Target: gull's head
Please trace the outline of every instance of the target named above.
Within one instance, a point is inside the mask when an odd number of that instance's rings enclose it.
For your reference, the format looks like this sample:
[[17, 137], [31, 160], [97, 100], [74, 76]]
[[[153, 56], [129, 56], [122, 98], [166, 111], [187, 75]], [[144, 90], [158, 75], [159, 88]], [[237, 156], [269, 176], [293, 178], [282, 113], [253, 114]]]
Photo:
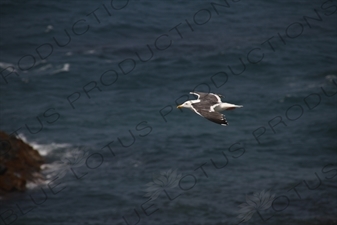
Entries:
[[191, 101], [187, 101], [182, 104], [177, 106], [177, 108], [190, 108], [191, 110], [192, 106], [192, 102]]

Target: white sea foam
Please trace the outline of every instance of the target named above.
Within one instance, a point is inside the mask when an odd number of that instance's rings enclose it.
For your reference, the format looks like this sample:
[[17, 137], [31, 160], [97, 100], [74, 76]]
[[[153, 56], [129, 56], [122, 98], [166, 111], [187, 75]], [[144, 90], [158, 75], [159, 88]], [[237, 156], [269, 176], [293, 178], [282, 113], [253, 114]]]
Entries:
[[[0, 69], [6, 70], [9, 72], [7, 73], [14, 72], [18, 72], [15, 68], [14, 64], [4, 62], [0, 62]], [[9, 67], [13, 67], [14, 68], [9, 68]]]
[[32, 142], [28, 140], [27, 139], [23, 134], [19, 134], [19, 138], [23, 140], [23, 141], [31, 146], [35, 149], [41, 154], [39, 155], [45, 156], [47, 155], [54, 150], [61, 148], [64, 148], [71, 147], [71, 145], [66, 143], [55, 143], [53, 142], [49, 144], [41, 144], [36, 142]]
[[51, 64], [48, 64], [39, 68], [40, 71], [44, 71], [53, 67], [52, 66]]
[[94, 49], [90, 49], [92, 50], [88, 50], [83, 53], [85, 54], [95, 54], [97, 51]]
[[52, 25], [48, 25], [46, 28], [45, 32], [47, 33], [51, 31], [52, 29], [53, 31], [53, 26]]
[[43, 156], [50, 155], [54, 151], [59, 153], [58, 150], [67, 148], [65, 152], [64, 150], [59, 157], [59, 160], [54, 161], [50, 163], [48, 163], [41, 165], [41, 169], [44, 177], [38, 174], [34, 175], [37, 179], [33, 182], [27, 182], [26, 187], [28, 189], [33, 189], [38, 188], [42, 185], [43, 186], [48, 184], [52, 180], [56, 178], [54, 177], [62, 178], [71, 173], [70, 168], [80, 167], [84, 164], [88, 155], [88, 151], [83, 150], [73, 146], [67, 143], [55, 143], [53, 142], [49, 144], [44, 144], [38, 143], [34, 141], [29, 141], [23, 134], [19, 134], [19, 138], [23, 140], [23, 141], [31, 146], [39, 152]]
[[331, 82], [334, 82], [332, 81], [337, 79], [337, 76], [332, 74], [328, 74], [330, 75], [326, 75], [325, 78], [326, 79]]
[[65, 63], [61, 69], [58, 69], [54, 71], [51, 73], [52, 75], [63, 72], [68, 72], [70, 68], [70, 64], [69, 63]]

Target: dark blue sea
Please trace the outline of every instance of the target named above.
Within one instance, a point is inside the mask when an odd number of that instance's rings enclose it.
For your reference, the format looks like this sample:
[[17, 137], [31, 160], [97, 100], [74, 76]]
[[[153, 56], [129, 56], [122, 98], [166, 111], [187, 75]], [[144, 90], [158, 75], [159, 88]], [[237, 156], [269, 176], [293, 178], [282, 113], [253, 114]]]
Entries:
[[[0, 129], [10, 134], [16, 135], [37, 149], [46, 159], [43, 169], [44, 179], [27, 184], [27, 191], [7, 195], [0, 198], [0, 224], [33, 225], [135, 225], [182, 225], [265, 224], [318, 225], [337, 224], [337, 2], [325, 0], [267, 1], [222, 0], [188, 1], [115, 0], [81, 1], [1, 0], [0, 7], [0, 116]], [[204, 119], [189, 109], [177, 109], [176, 106], [189, 99], [195, 99], [191, 91], [211, 92], [223, 95], [223, 101], [244, 106], [238, 109], [224, 112], [229, 125], [225, 127]]]

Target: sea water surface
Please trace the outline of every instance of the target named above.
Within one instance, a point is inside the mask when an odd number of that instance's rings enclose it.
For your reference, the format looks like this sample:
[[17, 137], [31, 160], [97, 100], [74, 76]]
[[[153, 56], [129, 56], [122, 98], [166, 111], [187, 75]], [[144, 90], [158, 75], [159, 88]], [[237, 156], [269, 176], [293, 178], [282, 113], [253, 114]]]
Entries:
[[[87, 224], [156, 224], [160, 225], [253, 224], [336, 224], [337, 204], [336, 164], [337, 110], [336, 105], [337, 79], [337, 1], [229, 1], [220, 0], [204, 1], [133, 0], [127, 1], [50, 1], [0, 0], [0, 104], [0, 129], [17, 135], [37, 149], [46, 159], [43, 172], [46, 180], [30, 184], [25, 193], [13, 193], [0, 199], [0, 224], [36, 225]], [[224, 127], [211, 122], [186, 109], [180, 110], [175, 107], [188, 99], [194, 99], [190, 91], [214, 92], [224, 96], [224, 101], [245, 106], [237, 110], [225, 112], [229, 125]]]

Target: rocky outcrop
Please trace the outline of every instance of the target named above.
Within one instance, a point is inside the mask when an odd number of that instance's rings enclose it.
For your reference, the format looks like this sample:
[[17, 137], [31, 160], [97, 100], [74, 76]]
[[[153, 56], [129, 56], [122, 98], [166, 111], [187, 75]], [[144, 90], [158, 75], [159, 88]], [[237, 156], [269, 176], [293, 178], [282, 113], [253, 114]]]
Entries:
[[14, 136], [10, 136], [4, 132], [0, 131], [0, 195], [10, 191], [24, 191], [26, 187], [26, 183], [29, 181], [35, 182], [38, 179], [42, 178], [40, 166], [44, 163], [44, 160], [40, 154], [29, 145]]

